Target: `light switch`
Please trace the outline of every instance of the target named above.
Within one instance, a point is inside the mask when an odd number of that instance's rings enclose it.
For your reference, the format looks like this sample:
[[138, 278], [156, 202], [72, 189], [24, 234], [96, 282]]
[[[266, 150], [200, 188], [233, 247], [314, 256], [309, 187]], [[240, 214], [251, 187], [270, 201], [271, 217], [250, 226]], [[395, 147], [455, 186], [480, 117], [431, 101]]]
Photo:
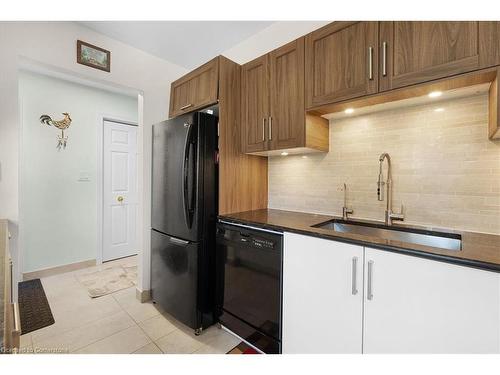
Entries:
[[84, 171], [80, 171], [79, 176], [77, 180], [79, 182], [90, 182], [90, 177], [88, 172]]

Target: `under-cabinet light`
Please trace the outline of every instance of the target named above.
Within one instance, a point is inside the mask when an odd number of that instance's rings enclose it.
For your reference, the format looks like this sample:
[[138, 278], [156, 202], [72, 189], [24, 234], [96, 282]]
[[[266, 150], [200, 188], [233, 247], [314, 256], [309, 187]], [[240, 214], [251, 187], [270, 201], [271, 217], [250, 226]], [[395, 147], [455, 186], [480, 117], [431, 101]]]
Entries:
[[439, 97], [443, 94], [442, 93], [441, 91], [434, 91], [432, 92], [431, 92], [427, 95], [431, 98], [434, 98]]

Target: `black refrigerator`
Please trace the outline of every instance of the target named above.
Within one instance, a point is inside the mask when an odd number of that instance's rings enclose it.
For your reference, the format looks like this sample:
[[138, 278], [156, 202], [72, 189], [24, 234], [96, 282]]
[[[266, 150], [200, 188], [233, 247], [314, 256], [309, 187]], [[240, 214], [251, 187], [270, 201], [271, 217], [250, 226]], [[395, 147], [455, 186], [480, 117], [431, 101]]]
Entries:
[[218, 203], [218, 174], [217, 133], [218, 117], [206, 113], [195, 112], [153, 125], [152, 184], [151, 274], [152, 290], [152, 299], [169, 314], [195, 330], [198, 335], [202, 329], [214, 323], [215, 277], [215, 231]]

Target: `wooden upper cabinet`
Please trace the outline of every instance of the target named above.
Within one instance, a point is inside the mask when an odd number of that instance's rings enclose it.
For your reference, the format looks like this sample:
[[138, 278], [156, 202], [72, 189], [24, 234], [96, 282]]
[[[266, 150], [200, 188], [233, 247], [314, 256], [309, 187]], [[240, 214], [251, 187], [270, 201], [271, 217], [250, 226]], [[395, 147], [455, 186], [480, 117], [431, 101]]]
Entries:
[[495, 21], [489, 22], [479, 22], [479, 42], [480, 64], [481, 68], [489, 67], [493, 66], [500, 65], [500, 22]]
[[311, 115], [306, 115], [304, 95], [304, 57], [305, 42], [304, 38], [300, 38], [246, 64], [242, 68], [242, 149], [244, 153], [250, 153], [260, 155], [272, 155], [281, 153], [285, 150], [292, 153], [304, 153], [316, 151], [328, 151], [328, 120]]
[[378, 22], [334, 22], [307, 35], [305, 48], [306, 82], [306, 106], [309, 108], [338, 101], [357, 97], [377, 92], [378, 88], [377, 72], [378, 66]]
[[242, 151], [246, 153], [251, 153], [265, 151], [268, 147], [269, 95], [269, 55], [264, 55], [242, 66], [242, 78], [241, 82], [242, 92], [241, 98], [242, 102], [241, 110], [242, 130], [241, 134], [242, 138]]
[[170, 107], [169, 114], [171, 118], [179, 115], [185, 113], [208, 106], [217, 102], [218, 98], [218, 84], [219, 56], [175, 81], [171, 85]]
[[392, 89], [446, 77], [478, 69], [480, 67], [479, 60], [479, 47], [478, 42], [479, 22], [436, 22], [422, 21], [414, 22], [402, 21], [400, 22], [380, 22], [380, 42], [379, 46], [381, 57], [379, 74], [380, 80], [380, 91]]
[[304, 110], [305, 106], [304, 97], [304, 38], [301, 38], [275, 50], [270, 53], [270, 75], [271, 79], [270, 96], [270, 115], [268, 127], [268, 138], [270, 143], [269, 148], [274, 150], [298, 147], [304, 145], [305, 129], [305, 117]]

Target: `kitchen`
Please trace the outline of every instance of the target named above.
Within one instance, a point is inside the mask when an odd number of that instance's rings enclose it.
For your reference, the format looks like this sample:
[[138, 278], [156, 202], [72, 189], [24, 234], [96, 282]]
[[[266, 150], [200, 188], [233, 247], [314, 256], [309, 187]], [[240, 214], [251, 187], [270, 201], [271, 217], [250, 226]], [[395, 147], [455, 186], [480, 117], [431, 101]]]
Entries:
[[[85, 268], [68, 263], [50, 274], [39, 273], [56, 324], [23, 335], [15, 284], [28, 274], [39, 271], [18, 272], [16, 254], [23, 249], [23, 203], [16, 207], [17, 197], [1, 202], [0, 221], [1, 300], [1, 326], [6, 352], [22, 353], [27, 348], [62, 348], [64, 353], [141, 354], [284, 354], [277, 356], [257, 356], [262, 363], [276, 359], [289, 363], [293, 354], [350, 354], [364, 365], [373, 358], [364, 354], [493, 354], [500, 355], [500, 122], [498, 89], [500, 69], [500, 22], [491, 20], [403, 21], [396, 17], [353, 17], [326, 16], [341, 21], [263, 21], [260, 29], [223, 48], [198, 51], [197, 63], [181, 67], [155, 55], [141, 56], [147, 34], [124, 40], [112, 32], [134, 30], [134, 22], [98, 21], [27, 25], [27, 30], [54, 37], [58, 30], [70, 30], [61, 45], [73, 47], [81, 32], [90, 42], [113, 50], [112, 72], [87, 73], [64, 53], [52, 55], [49, 48], [36, 62], [37, 52], [24, 36], [19, 51], [19, 65], [55, 66], [64, 74], [134, 91], [137, 111], [137, 222], [130, 227], [137, 237], [136, 255], [111, 260], [87, 257]], [[115, 265], [137, 269], [133, 286], [95, 299], [61, 285], [70, 277], [72, 288], [82, 287], [76, 280], [87, 271], [102, 270]], [[16, 179], [1, 154], [0, 192]], [[183, 55], [194, 56], [197, 50], [187, 42], [192, 36], [184, 35]], [[130, 62], [140, 55], [144, 66], [129, 74]], [[119, 191], [110, 199], [121, 208], [128, 198]], [[175, 356], [142, 356], [159, 365]], [[159, 36], [156, 27], [176, 22], [154, 21], [149, 32]], [[1, 145], [15, 144], [16, 135], [6, 133]], [[17, 105], [0, 104], [1, 109], [22, 107], [22, 94]], [[14, 31], [14, 26], [0, 24], [1, 30]], [[5, 73], [2, 84], [16, 81]], [[19, 69], [4, 63], [6, 73]]]
[[[185, 123], [193, 122], [188, 114], [216, 104], [218, 112], [219, 217], [218, 221], [215, 277], [218, 281], [216, 311], [221, 325], [261, 352], [273, 353], [499, 353], [500, 340], [498, 209], [499, 174], [498, 59], [498, 22], [334, 22], [240, 66], [221, 55], [172, 83], [169, 117]], [[172, 268], [167, 260], [163, 265], [159, 259], [169, 256], [169, 247], [159, 240], [152, 247], [153, 265], [162, 264], [165, 273]], [[163, 289], [153, 274], [152, 300], [175, 292]], [[172, 191], [155, 183], [156, 171], [153, 176], [153, 203], [156, 191]], [[314, 322], [302, 319], [312, 311]], [[204, 323], [194, 328], [201, 334]]]

